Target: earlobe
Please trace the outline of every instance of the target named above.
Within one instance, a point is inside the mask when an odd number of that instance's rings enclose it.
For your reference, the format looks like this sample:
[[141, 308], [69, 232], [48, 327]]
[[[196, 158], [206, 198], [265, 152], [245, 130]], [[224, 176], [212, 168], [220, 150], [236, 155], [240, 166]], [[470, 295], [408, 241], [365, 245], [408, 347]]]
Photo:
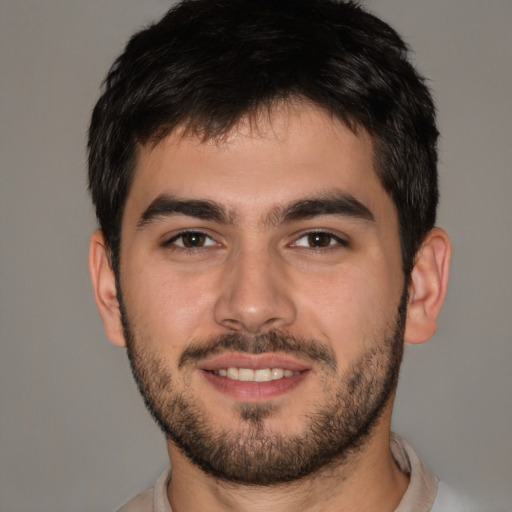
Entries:
[[125, 341], [122, 327], [120, 310], [117, 295], [117, 290], [115, 276], [111, 266], [107, 246], [102, 232], [98, 230], [91, 235], [89, 246], [89, 270], [93, 287], [95, 300], [98, 311], [102, 319], [106, 335], [112, 343], [118, 346], [125, 346]]
[[451, 244], [447, 233], [439, 228], [434, 228], [426, 236], [416, 256], [415, 262], [410, 278], [409, 295], [405, 333], [405, 341], [412, 344], [423, 343], [433, 336], [437, 327], [437, 319], [442, 307], [445, 298], [448, 282], [449, 268], [451, 256]]

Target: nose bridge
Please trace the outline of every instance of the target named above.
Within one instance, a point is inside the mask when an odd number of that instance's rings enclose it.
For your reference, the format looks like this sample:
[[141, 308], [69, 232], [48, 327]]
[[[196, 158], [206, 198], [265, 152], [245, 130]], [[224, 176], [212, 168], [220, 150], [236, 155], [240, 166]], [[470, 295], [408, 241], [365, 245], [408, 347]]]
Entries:
[[218, 323], [230, 329], [245, 331], [255, 334], [273, 328], [285, 327], [294, 321], [296, 313], [292, 298], [287, 290], [284, 263], [268, 246], [247, 243], [231, 255], [227, 262], [217, 302], [215, 306], [215, 316]]

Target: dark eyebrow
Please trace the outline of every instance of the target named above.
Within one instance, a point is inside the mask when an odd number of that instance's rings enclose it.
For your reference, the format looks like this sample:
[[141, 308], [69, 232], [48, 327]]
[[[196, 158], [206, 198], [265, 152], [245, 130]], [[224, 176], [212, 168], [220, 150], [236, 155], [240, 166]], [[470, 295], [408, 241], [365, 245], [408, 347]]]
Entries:
[[[299, 200], [288, 205], [276, 208], [267, 218], [267, 222], [274, 225], [311, 218], [322, 215], [335, 215], [346, 216], [371, 222], [375, 221], [373, 214], [366, 206], [349, 194], [342, 192], [336, 192]], [[230, 214], [219, 204], [210, 200], [181, 199], [165, 194], [161, 194], [147, 207], [141, 215], [137, 224], [138, 230], [162, 218], [177, 215], [184, 215], [204, 220], [208, 220], [226, 224], [234, 223], [234, 216]]]
[[182, 199], [163, 194], [157, 197], [144, 211], [140, 217], [137, 225], [137, 229], [142, 228], [164, 217], [176, 215], [183, 215], [205, 220], [209, 220], [224, 223], [228, 223], [232, 221], [227, 213], [220, 205], [212, 201], [206, 200], [196, 200]]
[[351, 195], [343, 192], [337, 192], [310, 198], [300, 200], [273, 213], [271, 222], [283, 223], [306, 219], [323, 215], [335, 215], [346, 216], [370, 222], [375, 222], [375, 217], [368, 207], [367, 207]]

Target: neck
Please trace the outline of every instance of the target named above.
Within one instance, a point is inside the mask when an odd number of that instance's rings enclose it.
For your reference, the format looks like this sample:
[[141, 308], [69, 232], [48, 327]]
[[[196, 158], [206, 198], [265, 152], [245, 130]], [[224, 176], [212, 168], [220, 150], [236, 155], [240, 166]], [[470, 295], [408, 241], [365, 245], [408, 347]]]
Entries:
[[256, 512], [272, 510], [274, 512], [294, 512], [298, 510], [310, 512], [333, 510], [339, 512], [394, 511], [406, 490], [409, 478], [399, 470], [392, 457], [390, 449], [389, 422], [382, 418], [381, 425], [377, 427], [364, 445], [358, 451], [344, 458], [342, 462], [334, 463], [311, 475], [295, 482], [263, 487], [228, 483], [220, 481], [206, 474], [194, 465], [173, 445], [169, 442], [169, 453], [173, 470], [168, 489], [168, 494], [173, 512], [190, 512], [199, 510], [241, 512]]

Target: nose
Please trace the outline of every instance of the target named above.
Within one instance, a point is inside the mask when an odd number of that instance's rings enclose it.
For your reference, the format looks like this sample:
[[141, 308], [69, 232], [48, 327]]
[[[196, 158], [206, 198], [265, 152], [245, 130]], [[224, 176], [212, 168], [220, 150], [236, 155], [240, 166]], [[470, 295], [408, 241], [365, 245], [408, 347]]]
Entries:
[[284, 328], [292, 324], [296, 318], [296, 309], [291, 292], [291, 283], [287, 278], [283, 263], [279, 261], [278, 255], [273, 257], [267, 249], [258, 251], [254, 250], [240, 251], [227, 261], [219, 293], [214, 308], [215, 321], [223, 327], [232, 330], [253, 334], [259, 334], [271, 329]]

